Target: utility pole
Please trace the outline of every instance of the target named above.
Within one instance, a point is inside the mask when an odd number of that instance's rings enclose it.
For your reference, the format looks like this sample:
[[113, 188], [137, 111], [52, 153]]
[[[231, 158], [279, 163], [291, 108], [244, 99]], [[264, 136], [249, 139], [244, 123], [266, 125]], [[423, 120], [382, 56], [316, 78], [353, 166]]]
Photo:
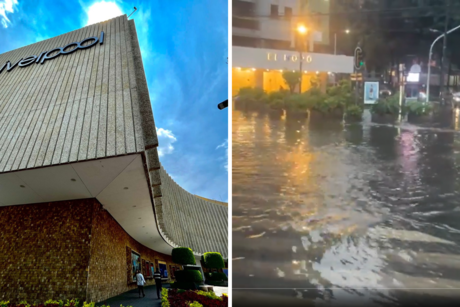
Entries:
[[400, 85], [399, 83], [400, 88], [399, 99], [400, 111], [400, 115], [402, 109], [404, 97], [405, 89], [405, 82], [404, 77], [405, 65], [403, 64], [399, 64], [399, 79]]
[[449, 17], [449, 8], [450, 0], [445, 0], [445, 21], [444, 30], [443, 45], [441, 62], [440, 77], [440, 95], [444, 95], [444, 68], [446, 61], [446, 56], [447, 40], [447, 36]]

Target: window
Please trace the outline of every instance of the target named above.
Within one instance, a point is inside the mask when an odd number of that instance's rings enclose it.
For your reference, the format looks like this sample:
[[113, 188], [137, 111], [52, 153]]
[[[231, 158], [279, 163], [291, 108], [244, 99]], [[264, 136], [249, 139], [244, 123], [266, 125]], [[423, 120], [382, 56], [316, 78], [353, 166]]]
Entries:
[[159, 262], [159, 267], [161, 278], [167, 279], [168, 277], [168, 272], [166, 263], [162, 262]]
[[133, 267], [133, 272], [132, 270], [133, 277], [133, 281], [137, 281], [136, 275], [136, 271], [139, 270], [141, 270], [141, 262], [140, 255], [132, 251], [131, 256]]
[[153, 278], [154, 274], [154, 267], [153, 263], [150, 263], [150, 269], [151, 275]]
[[288, 7], [285, 7], [284, 12], [284, 18], [288, 20], [291, 20], [292, 14], [292, 8]]
[[279, 15], [278, 10], [278, 5], [273, 5], [272, 3], [271, 8], [271, 15], [270, 13], [271, 18], [278, 18]]

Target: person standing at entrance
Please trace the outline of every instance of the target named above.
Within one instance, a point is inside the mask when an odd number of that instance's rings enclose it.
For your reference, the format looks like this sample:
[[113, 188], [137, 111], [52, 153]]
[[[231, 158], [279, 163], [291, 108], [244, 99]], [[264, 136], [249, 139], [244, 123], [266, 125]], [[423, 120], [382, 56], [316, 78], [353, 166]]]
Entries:
[[160, 299], [160, 295], [162, 288], [162, 281], [160, 272], [157, 270], [154, 275], [154, 276], [156, 287], [158, 299]]
[[145, 297], [144, 288], [144, 286], [146, 282], [143, 276], [140, 271], [141, 270], [137, 270], [137, 272], [136, 276], [137, 282], [139, 293], [139, 297], [141, 297], [141, 291], [144, 298]]

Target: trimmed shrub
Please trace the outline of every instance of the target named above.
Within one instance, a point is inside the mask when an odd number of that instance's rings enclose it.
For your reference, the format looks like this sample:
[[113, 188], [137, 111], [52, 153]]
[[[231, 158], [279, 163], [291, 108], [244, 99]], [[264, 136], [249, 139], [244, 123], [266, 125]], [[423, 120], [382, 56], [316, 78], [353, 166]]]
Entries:
[[222, 269], [226, 266], [225, 265], [223, 258], [220, 253], [216, 252], [208, 252], [203, 255], [204, 256], [204, 260], [206, 267], [207, 268], [218, 269]]
[[200, 271], [196, 270], [183, 270], [181, 271], [177, 271], [175, 274], [175, 275], [177, 282], [190, 282], [201, 283], [203, 280], [203, 278]]
[[196, 261], [191, 248], [185, 247], [177, 247], [179, 248], [174, 248], [172, 251], [172, 259], [175, 263], [183, 265], [196, 265]]
[[359, 120], [362, 118], [363, 110], [360, 106], [356, 105], [351, 105], [346, 108], [346, 117], [349, 119], [354, 119]]

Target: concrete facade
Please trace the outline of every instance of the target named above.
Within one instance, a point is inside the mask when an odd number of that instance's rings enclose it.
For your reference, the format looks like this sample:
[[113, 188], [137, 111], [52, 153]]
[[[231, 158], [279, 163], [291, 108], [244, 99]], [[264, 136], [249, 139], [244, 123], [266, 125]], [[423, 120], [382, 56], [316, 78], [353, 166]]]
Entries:
[[[227, 225], [228, 207], [192, 195], [174, 183], [160, 164], [157, 150], [158, 142], [153, 114], [134, 21], [124, 15], [113, 19], [86, 27], [0, 55], [0, 210], [18, 210], [32, 206], [37, 214], [65, 201], [74, 202], [69, 213], [62, 211], [64, 217], [71, 213], [76, 218], [80, 213], [73, 211], [79, 199], [89, 199], [103, 208], [115, 221], [88, 213], [88, 220], [78, 217], [75, 227], [80, 229], [85, 244], [91, 244], [91, 253], [64, 261], [71, 266], [78, 266], [78, 270], [89, 270], [89, 276], [81, 272], [75, 275], [66, 269], [60, 270], [52, 278], [62, 285], [69, 277], [79, 285], [72, 288], [51, 285], [52, 290], [41, 288], [47, 284], [40, 276], [51, 278], [43, 268], [37, 268], [37, 276], [33, 286], [12, 276], [0, 280], [0, 291], [8, 295], [19, 289], [32, 288], [28, 297], [51, 298], [80, 296], [85, 288], [85, 297], [92, 300], [102, 300], [130, 289], [131, 285], [126, 278], [126, 251], [128, 247], [152, 258], [166, 257], [174, 246], [190, 246], [197, 255], [210, 251], [216, 251], [227, 257]], [[55, 57], [40, 64], [30, 57], [76, 42], [81, 42], [90, 36], [100, 39], [92, 46], [67, 54], [50, 53], [44, 56]], [[45, 224], [34, 223], [33, 215], [16, 230], [37, 234]], [[12, 267], [0, 267], [0, 277], [13, 268], [24, 269], [7, 252], [3, 260]], [[0, 249], [10, 245], [16, 239], [0, 230]], [[106, 235], [87, 237], [88, 231], [99, 230]], [[113, 271], [113, 284], [103, 277], [107, 271]], [[114, 252], [101, 253], [100, 246], [105, 246], [105, 250]], [[119, 269], [110, 266], [124, 266], [122, 276]], [[100, 43], [101, 32], [104, 32], [103, 43]], [[67, 254], [77, 253], [73, 247]], [[42, 250], [44, 256], [53, 252]], [[87, 245], [76, 248], [89, 250]], [[83, 47], [92, 44], [89, 39]], [[75, 237], [75, 233], [69, 232], [69, 237]], [[98, 271], [100, 266], [106, 271]]]

